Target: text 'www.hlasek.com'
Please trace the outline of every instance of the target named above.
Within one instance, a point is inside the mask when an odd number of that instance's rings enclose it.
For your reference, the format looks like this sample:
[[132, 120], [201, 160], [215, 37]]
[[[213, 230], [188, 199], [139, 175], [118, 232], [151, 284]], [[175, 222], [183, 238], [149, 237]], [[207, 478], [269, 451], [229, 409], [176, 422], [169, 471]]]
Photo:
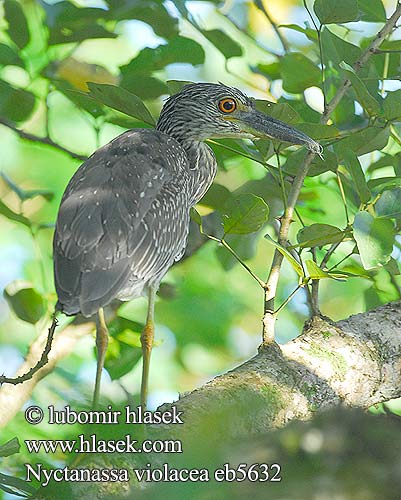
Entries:
[[[147, 462], [137, 467], [123, 467], [85, 468], [82, 460], [67, 460], [73, 464], [58, 468], [49, 468], [41, 463], [32, 464], [26, 463], [26, 481], [37, 481], [45, 488], [51, 481], [60, 482], [128, 482], [132, 480], [138, 482], [207, 482], [211, 480], [219, 482], [240, 482], [244, 481], [259, 482], [281, 482], [281, 468], [279, 464], [256, 463], [252, 464], [241, 463], [235, 464], [225, 463], [212, 470], [205, 468], [175, 468], [166, 463], [159, 463], [156, 459], [153, 464]], [[81, 457], [92, 454], [148, 454], [152, 457], [162, 454], [183, 454], [182, 441], [178, 439], [135, 439], [131, 434], [131, 427], [124, 427], [130, 432], [116, 439], [100, 437], [97, 433], [80, 433], [73, 439], [28, 439], [24, 440], [28, 453], [33, 454], [52, 454]], [[115, 425], [136, 426], [167, 426], [184, 424], [182, 412], [172, 405], [168, 411], [146, 411], [140, 406], [134, 408], [127, 406], [122, 410], [115, 410], [109, 405], [106, 410], [74, 411], [69, 405], [60, 410], [48, 405], [46, 419], [44, 410], [38, 406], [29, 406], [25, 411], [25, 418], [28, 423], [36, 425], [44, 421], [52, 425], [80, 425], [109, 426]]]

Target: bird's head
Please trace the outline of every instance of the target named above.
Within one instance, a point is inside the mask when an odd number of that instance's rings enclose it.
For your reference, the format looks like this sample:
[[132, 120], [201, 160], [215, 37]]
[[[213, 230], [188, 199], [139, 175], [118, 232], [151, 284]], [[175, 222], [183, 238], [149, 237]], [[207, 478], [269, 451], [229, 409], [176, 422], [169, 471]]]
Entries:
[[209, 138], [261, 138], [266, 137], [294, 144], [304, 145], [313, 152], [321, 155], [322, 149], [321, 145], [302, 132], [283, 122], [258, 111], [255, 107], [255, 101], [239, 90], [222, 84], [200, 83], [185, 85], [181, 91], [169, 98], [164, 105], [156, 128], [180, 140], [191, 140], [202, 141]]

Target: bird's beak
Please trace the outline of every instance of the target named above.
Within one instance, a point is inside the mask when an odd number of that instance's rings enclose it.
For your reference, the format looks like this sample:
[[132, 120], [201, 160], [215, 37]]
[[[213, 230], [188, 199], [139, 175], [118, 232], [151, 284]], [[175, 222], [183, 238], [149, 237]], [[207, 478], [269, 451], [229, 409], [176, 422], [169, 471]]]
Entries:
[[322, 146], [304, 133], [289, 125], [254, 109], [249, 111], [240, 111], [237, 115], [236, 120], [238, 125], [246, 132], [260, 138], [267, 137], [281, 141], [300, 145], [304, 145], [312, 152], [322, 156]]

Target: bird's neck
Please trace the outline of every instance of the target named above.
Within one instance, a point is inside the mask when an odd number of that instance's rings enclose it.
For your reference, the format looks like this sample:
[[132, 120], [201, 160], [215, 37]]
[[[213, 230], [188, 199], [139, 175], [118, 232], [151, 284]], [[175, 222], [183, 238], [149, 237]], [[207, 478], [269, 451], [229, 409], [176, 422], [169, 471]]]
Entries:
[[203, 142], [191, 141], [187, 142], [181, 143], [187, 155], [189, 162], [189, 166], [191, 177], [191, 189], [192, 197], [191, 204], [194, 205], [203, 197], [211, 185], [215, 177], [217, 170], [217, 163], [213, 152], [210, 147]]
[[191, 204], [194, 205], [200, 200], [209, 188], [213, 181], [217, 170], [217, 163], [213, 152], [209, 146], [194, 137], [193, 131], [186, 131], [186, 133], [179, 127], [167, 126], [171, 123], [166, 123], [162, 120], [159, 120], [156, 129], [175, 139], [182, 147], [186, 153], [188, 160], [191, 182], [190, 193], [191, 191]]

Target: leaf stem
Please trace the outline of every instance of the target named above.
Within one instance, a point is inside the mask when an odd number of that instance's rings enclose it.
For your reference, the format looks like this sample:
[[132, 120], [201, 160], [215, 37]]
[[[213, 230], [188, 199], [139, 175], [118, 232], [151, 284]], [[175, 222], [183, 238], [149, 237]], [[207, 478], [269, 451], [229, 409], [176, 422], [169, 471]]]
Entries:
[[299, 284], [283, 302], [274, 312], [274, 315], [277, 316], [277, 315], [290, 301], [299, 290], [305, 286], [305, 285], [306, 284], [303, 283]]
[[336, 171], [336, 174], [339, 187], [343, 204], [344, 208], [347, 226], [351, 225], [350, 224], [350, 221], [349, 216], [347, 203], [344, 190], [342, 181], [338, 171]]
[[224, 237], [220, 239], [216, 237], [203, 232], [202, 232], [206, 237], [210, 239], [219, 243], [229, 251], [235, 258], [248, 272], [259, 284], [263, 289], [265, 285], [265, 284], [263, 280], [258, 277], [252, 270], [241, 258], [229, 244], [225, 241]]

